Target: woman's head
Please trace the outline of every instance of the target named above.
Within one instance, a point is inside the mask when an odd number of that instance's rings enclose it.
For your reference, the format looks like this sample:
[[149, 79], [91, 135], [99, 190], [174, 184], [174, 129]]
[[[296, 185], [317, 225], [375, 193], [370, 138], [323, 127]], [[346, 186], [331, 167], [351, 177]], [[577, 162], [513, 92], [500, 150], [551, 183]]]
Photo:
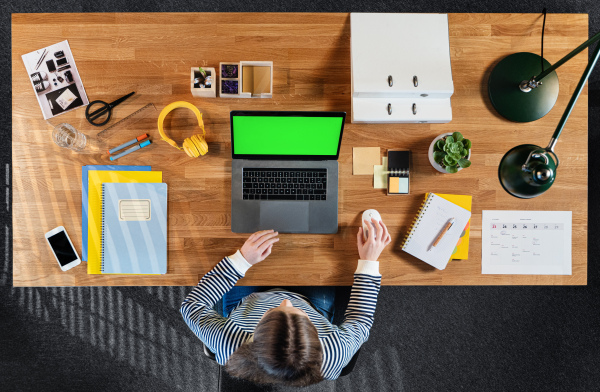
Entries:
[[226, 365], [226, 370], [231, 374], [237, 377], [247, 379], [257, 383], [282, 383], [290, 385], [304, 386], [321, 381], [322, 349], [316, 328], [302, 310], [294, 307], [289, 300], [284, 300], [280, 306], [267, 310], [255, 329], [253, 342], [243, 345], [233, 353]]

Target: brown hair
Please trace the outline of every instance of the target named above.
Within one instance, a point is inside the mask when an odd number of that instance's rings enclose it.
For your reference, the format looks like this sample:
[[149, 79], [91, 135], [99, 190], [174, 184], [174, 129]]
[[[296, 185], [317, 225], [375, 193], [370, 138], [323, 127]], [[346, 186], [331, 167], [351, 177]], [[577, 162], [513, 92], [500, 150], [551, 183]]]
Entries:
[[320, 382], [323, 378], [321, 372], [323, 353], [316, 328], [306, 316], [274, 310], [265, 315], [256, 327], [254, 334], [254, 341], [240, 346], [230, 357], [225, 366], [226, 371], [233, 376], [251, 381], [260, 384], [283, 384], [293, 386], [305, 386]]

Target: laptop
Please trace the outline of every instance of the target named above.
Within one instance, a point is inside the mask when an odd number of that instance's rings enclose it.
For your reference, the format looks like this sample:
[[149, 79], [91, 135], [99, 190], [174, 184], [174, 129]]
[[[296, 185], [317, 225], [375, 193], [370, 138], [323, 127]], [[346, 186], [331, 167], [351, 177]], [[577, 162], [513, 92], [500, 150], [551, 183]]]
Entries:
[[248, 233], [271, 229], [284, 233], [336, 233], [338, 229], [338, 160], [346, 113], [341, 112], [269, 111], [230, 111], [232, 151], [232, 231], [236, 233]]

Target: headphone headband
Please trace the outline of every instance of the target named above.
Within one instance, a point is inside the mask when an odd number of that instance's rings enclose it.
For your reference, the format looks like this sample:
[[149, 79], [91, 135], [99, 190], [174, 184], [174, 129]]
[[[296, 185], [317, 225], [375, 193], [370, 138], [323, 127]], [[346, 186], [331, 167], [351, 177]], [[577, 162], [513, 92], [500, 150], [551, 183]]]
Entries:
[[[208, 147], [204, 138], [205, 134], [205, 130], [201, 112], [195, 106], [188, 102], [184, 101], [177, 101], [166, 106], [160, 113], [158, 119], [158, 129], [162, 139], [172, 146], [180, 150], [184, 150], [190, 157], [197, 157], [206, 154]], [[166, 135], [163, 129], [163, 124], [164, 120], [169, 113], [176, 108], [188, 108], [195, 114], [198, 120], [198, 124], [202, 130], [202, 135], [194, 135], [190, 138], [186, 138], [183, 143], [182, 147], [179, 147], [176, 142], [167, 136]]]

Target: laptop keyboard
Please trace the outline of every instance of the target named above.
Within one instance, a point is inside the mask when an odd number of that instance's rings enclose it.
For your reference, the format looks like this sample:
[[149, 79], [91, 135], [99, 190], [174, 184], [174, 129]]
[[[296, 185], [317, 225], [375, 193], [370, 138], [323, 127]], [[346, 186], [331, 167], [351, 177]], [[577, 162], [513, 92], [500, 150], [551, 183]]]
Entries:
[[282, 169], [260, 168], [243, 168], [243, 200], [327, 200], [327, 169]]

